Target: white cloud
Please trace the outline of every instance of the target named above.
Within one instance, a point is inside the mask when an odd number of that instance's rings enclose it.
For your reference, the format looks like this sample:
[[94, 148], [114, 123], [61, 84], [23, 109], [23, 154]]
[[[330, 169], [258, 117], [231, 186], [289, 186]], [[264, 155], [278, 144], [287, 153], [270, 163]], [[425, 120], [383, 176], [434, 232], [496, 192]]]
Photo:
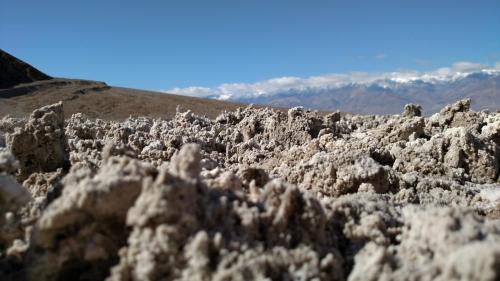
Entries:
[[421, 80], [432, 83], [456, 79], [469, 74], [469, 73], [481, 71], [491, 73], [500, 73], [500, 62], [497, 62], [494, 66], [462, 61], [455, 63], [449, 67], [445, 67], [426, 72], [421, 72], [410, 70], [381, 73], [353, 72], [345, 74], [328, 74], [306, 78], [294, 77], [283, 77], [266, 80], [253, 83], [226, 83], [212, 88], [200, 87], [174, 88], [163, 92], [183, 95], [203, 97], [214, 97], [219, 99], [246, 98], [264, 95], [270, 95], [291, 90], [299, 91], [314, 88], [320, 89], [337, 88], [351, 84], [361, 84], [368, 85], [376, 82], [382, 85], [388, 85], [391, 83], [405, 83], [417, 80]]
[[374, 57], [377, 59], [382, 60], [388, 57], [387, 56], [387, 55], [383, 53], [379, 53], [381, 54], [378, 54]]
[[169, 90], [165, 90], [161, 92], [182, 95], [188, 96], [203, 97], [211, 95], [213, 91], [211, 88], [205, 87], [188, 87], [184, 88], [174, 88]]
[[488, 66], [483, 64], [461, 61], [462, 62], [457, 62], [453, 64], [451, 68], [453, 72], [471, 72], [480, 70], [488, 68]]

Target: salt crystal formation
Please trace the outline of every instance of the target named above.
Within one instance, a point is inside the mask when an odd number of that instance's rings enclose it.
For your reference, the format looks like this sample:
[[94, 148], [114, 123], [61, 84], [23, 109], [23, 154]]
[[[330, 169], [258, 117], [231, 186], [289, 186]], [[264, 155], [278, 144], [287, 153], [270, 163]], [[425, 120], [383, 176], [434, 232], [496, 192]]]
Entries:
[[462, 100], [427, 118], [421, 116], [420, 105], [407, 105], [400, 116], [365, 116], [334, 113], [322, 115], [299, 108], [290, 109], [287, 113], [270, 109], [247, 108], [225, 113], [214, 120], [179, 111], [173, 120], [131, 119], [121, 122], [88, 119], [79, 113], [63, 121], [61, 103], [38, 109], [27, 119], [2, 118], [0, 124], [0, 154], [0, 280], [106, 280], [110, 281], [165, 280], [500, 280], [500, 113], [470, 112], [470, 100]]

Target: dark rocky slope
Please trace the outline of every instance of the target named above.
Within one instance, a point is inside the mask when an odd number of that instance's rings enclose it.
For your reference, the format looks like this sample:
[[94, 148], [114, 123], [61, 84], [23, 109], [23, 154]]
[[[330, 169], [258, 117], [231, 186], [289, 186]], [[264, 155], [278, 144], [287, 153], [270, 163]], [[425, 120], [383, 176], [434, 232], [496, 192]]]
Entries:
[[0, 89], [4, 89], [12, 87], [19, 84], [51, 79], [51, 77], [43, 73], [32, 66], [20, 60], [4, 51], [0, 49]]

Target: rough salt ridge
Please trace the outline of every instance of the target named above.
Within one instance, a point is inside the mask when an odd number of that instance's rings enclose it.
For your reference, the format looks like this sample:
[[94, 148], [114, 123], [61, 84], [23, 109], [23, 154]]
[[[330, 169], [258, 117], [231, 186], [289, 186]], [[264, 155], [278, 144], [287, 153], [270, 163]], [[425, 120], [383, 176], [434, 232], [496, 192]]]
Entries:
[[292, 108], [287, 112], [249, 107], [222, 114], [214, 120], [194, 115], [190, 112], [178, 112], [172, 120], [133, 118], [121, 122], [89, 119], [79, 113], [64, 121], [61, 102], [38, 109], [27, 119], [1, 118], [0, 126], [0, 280], [7, 280], [329, 280], [500, 280], [500, 113], [470, 112], [470, 99], [447, 106], [429, 118], [421, 117], [421, 106], [408, 104], [400, 116], [366, 116], [335, 113], [323, 115], [300, 108]]

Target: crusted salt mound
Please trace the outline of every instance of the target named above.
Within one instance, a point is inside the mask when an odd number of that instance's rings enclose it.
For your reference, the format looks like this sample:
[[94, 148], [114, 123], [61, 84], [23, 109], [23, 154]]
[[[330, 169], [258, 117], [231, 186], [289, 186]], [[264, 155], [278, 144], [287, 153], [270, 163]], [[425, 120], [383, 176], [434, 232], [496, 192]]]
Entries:
[[410, 104], [406, 104], [404, 107], [404, 111], [402, 115], [404, 117], [410, 117], [421, 116], [422, 107], [420, 105]]
[[120, 263], [112, 269], [110, 280], [157, 280], [163, 278], [181, 280], [227, 280], [242, 278], [255, 280], [264, 277], [277, 279], [296, 278], [302, 276], [332, 280], [341, 280], [343, 276], [340, 256], [333, 246], [334, 241], [328, 238], [333, 235], [326, 228], [326, 216], [320, 202], [279, 181], [272, 181], [266, 184], [256, 203], [251, 202], [247, 196], [239, 196], [229, 191], [221, 192], [203, 184], [198, 175], [200, 171], [200, 154], [197, 146], [187, 144], [172, 160], [168, 168], [162, 169], [159, 176], [150, 188], [145, 188], [128, 213], [127, 222], [133, 229], [128, 239], [128, 246], [120, 251]]
[[0, 226], [0, 280], [263, 280], [393, 280], [410, 279], [433, 280], [498, 280], [500, 221], [500, 113], [470, 111], [470, 100], [461, 100], [430, 117], [420, 117], [421, 107], [407, 104], [402, 115], [382, 116], [333, 113], [325, 115], [295, 107], [287, 112], [249, 107], [222, 114], [214, 120], [179, 111], [172, 120], [132, 118], [122, 122], [89, 119], [79, 113], [63, 121], [61, 104], [40, 108], [27, 120], [8, 118], [0, 119], [0, 147], [4, 138], [7, 148], [0, 148], [0, 178], [1, 185]]
[[18, 127], [11, 133], [7, 135], [7, 147], [20, 162], [20, 177], [23, 179], [35, 172], [47, 172], [54, 171], [58, 168], [66, 166], [67, 159], [66, 140], [64, 130], [64, 120], [62, 102], [43, 107], [34, 111], [30, 116], [24, 127]]
[[390, 247], [383, 247], [372, 242], [366, 245], [355, 257], [355, 265], [349, 277], [350, 280], [398, 280], [412, 278], [423, 280], [496, 280], [500, 277], [499, 264], [500, 226], [499, 222], [486, 222], [471, 211], [458, 208], [431, 208], [424, 210], [410, 206], [403, 209], [401, 234], [396, 238], [401, 242]]
[[[29, 267], [29, 275], [32, 279], [43, 280], [62, 280], [82, 274], [86, 275], [89, 280], [103, 279], [106, 275], [106, 269], [116, 262], [118, 250], [124, 245], [128, 232], [125, 226], [125, 218], [128, 210], [140, 193], [143, 181], [155, 176], [156, 172], [153, 167], [135, 160], [124, 158], [112, 158], [100, 168], [96, 175], [91, 178], [85, 178], [76, 183], [66, 179], [62, 194], [48, 206], [36, 224], [32, 240], [32, 246], [28, 261]], [[71, 179], [71, 174], [67, 177]]]
[[[26, 226], [22, 220], [22, 209], [28, 204], [31, 199], [29, 192], [15, 180], [13, 176], [4, 173], [0, 173], [0, 261], [0, 280], [11, 280], [22, 279], [22, 267], [23, 261], [22, 254], [28, 247], [27, 242], [23, 242], [28, 239], [25, 235], [27, 231]], [[0, 170], [6, 167], [0, 164]]]
[[19, 217], [16, 213], [21, 207], [28, 203], [31, 197], [26, 189], [17, 183], [14, 177], [6, 175], [0, 175], [0, 249], [4, 249], [12, 243], [14, 239], [21, 238], [24, 236], [24, 232], [19, 223]]

